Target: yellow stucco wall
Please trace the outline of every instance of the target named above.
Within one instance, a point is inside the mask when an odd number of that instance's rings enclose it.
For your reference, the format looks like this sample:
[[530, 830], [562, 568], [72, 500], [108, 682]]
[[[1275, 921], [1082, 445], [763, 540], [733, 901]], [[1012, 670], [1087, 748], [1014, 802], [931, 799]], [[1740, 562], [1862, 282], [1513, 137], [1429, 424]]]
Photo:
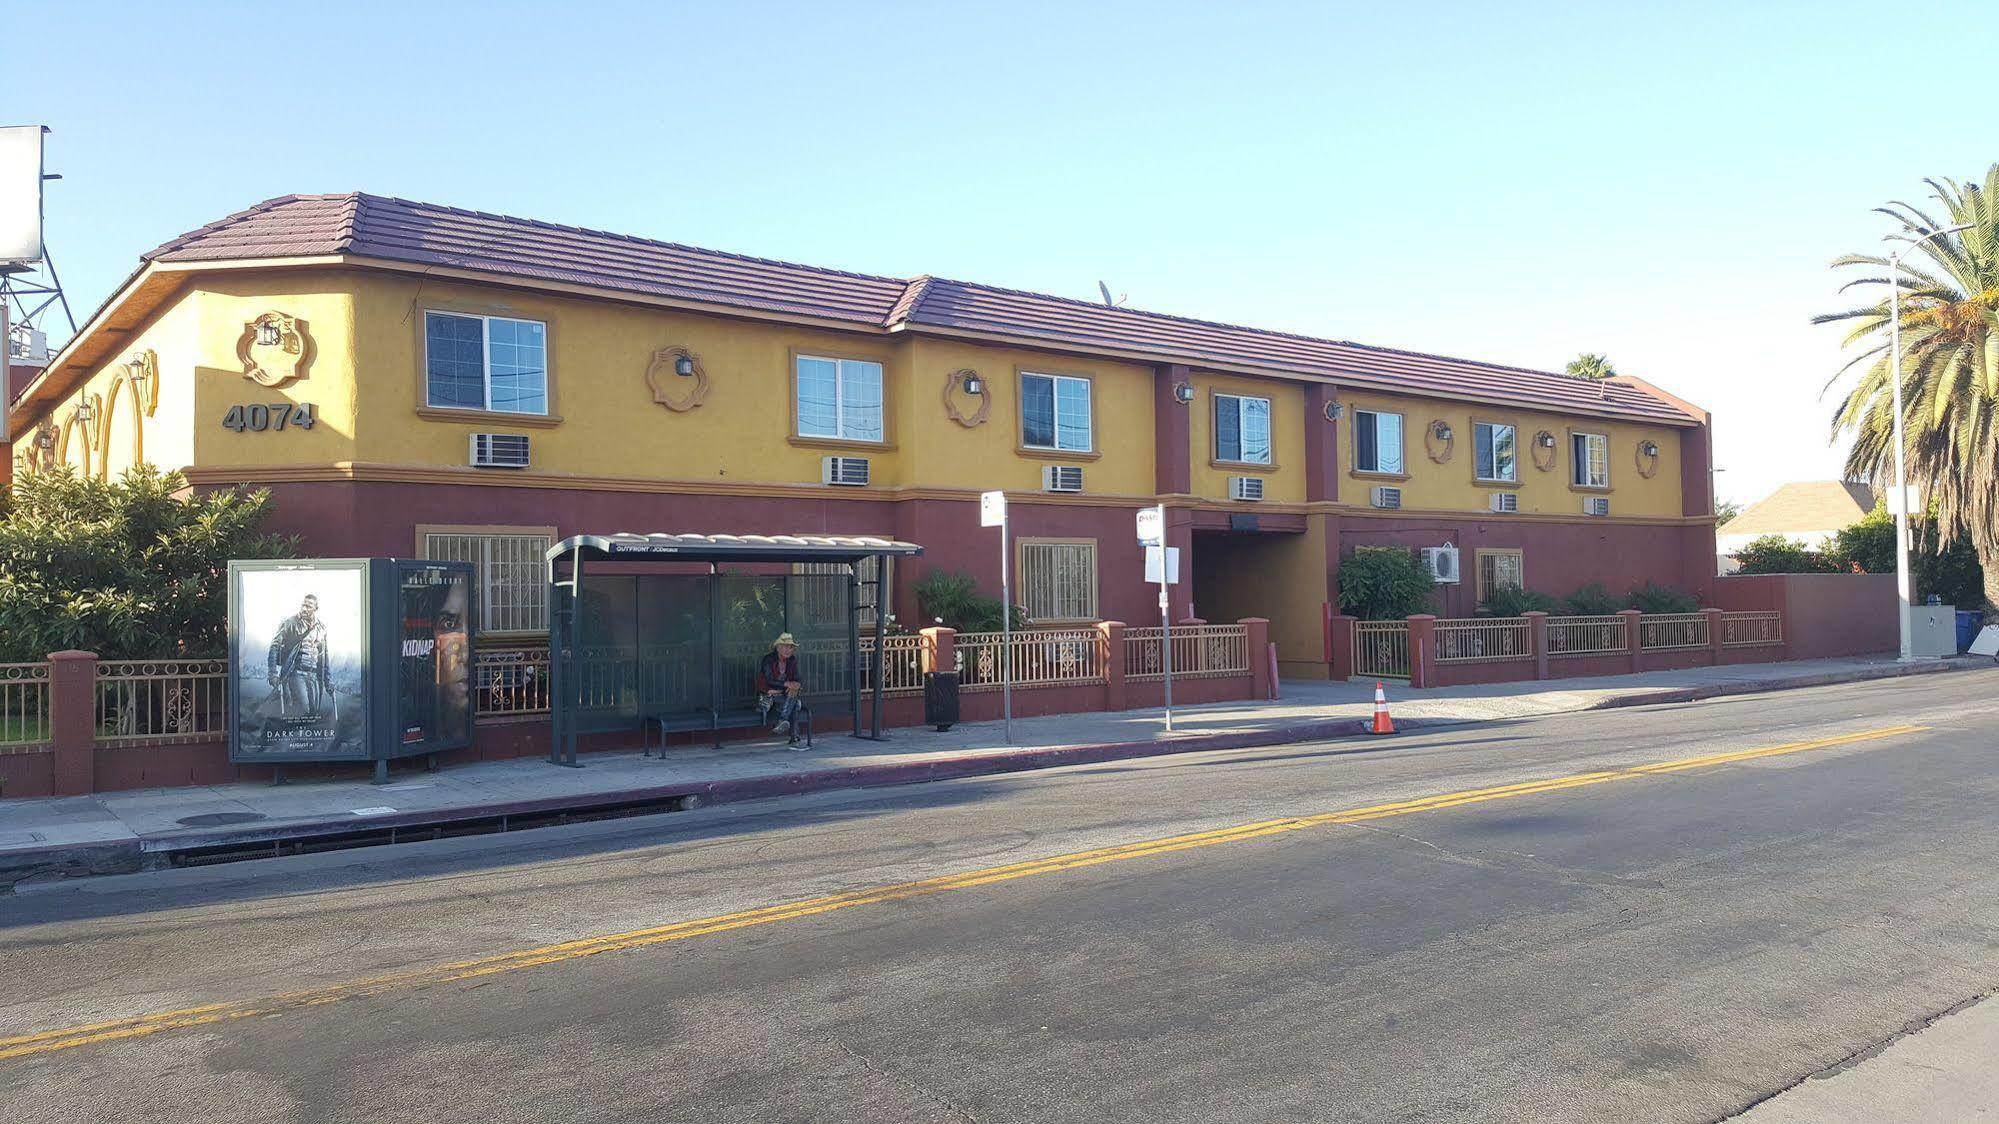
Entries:
[[[1373, 485], [1401, 487], [1403, 509], [1487, 511], [1492, 492], [1507, 489], [1518, 495], [1518, 512], [1582, 517], [1584, 495], [1607, 495], [1614, 516], [1679, 517], [1682, 513], [1678, 433], [1670, 427], [1576, 418], [1526, 410], [1471, 406], [1441, 401], [1342, 391], [1346, 412], [1340, 423], [1341, 499], [1346, 506], [1366, 508]], [[1404, 421], [1404, 480], [1355, 471], [1355, 422], [1358, 409], [1402, 414]], [[1514, 424], [1518, 429], [1517, 488], [1499, 489], [1474, 483], [1475, 465], [1473, 427], [1475, 422]], [[1572, 430], [1609, 436], [1609, 490], [1582, 492], [1572, 489], [1572, 461], [1569, 436]], [[1542, 471], [1532, 453], [1537, 433], [1550, 432], [1557, 442], [1550, 467]], [[1447, 461], [1438, 464], [1429, 451], [1446, 452], [1442, 443], [1425, 437], [1439, 420], [1453, 431]], [[1659, 446], [1655, 469], [1649, 479], [1640, 472], [1637, 448], [1646, 440]]]
[[[192, 401], [187, 378], [199, 333], [194, 306], [183, 299], [168, 304], [146, 322], [43, 419], [54, 424], [57, 442], [50, 456], [91, 477], [116, 479], [140, 459], [170, 469], [191, 463], [186, 416]], [[18, 434], [13, 449], [17, 472], [34, 472], [42, 461], [35, 443], [39, 423]], [[88, 423], [79, 420], [77, 406], [88, 401], [94, 416]], [[141, 371], [156, 371], [160, 386], [132, 376]]]
[[[1189, 405], [1191, 440], [1190, 475], [1192, 494], [1221, 502], [1229, 499], [1229, 478], [1237, 476], [1254, 476], [1264, 480], [1264, 502], [1301, 502], [1305, 500], [1303, 385], [1196, 371], [1189, 379], [1196, 391], [1196, 399]], [[1216, 462], [1215, 403], [1216, 394], [1267, 398], [1271, 401], [1272, 465], [1267, 467]]]
[[[195, 463], [205, 466], [328, 464], [355, 460], [359, 443], [361, 398], [371, 380], [357, 377], [354, 313], [357, 292], [367, 289], [366, 275], [356, 271], [217, 274], [204, 277], [192, 298], [198, 310], [199, 336], [194, 354], [189, 422]], [[303, 376], [281, 387], [267, 387], [246, 377], [237, 346], [249, 324], [263, 313], [276, 311], [300, 320], [311, 347]], [[276, 410], [311, 403], [316, 423], [305, 430], [289, 424], [260, 431], [233, 431], [222, 424], [231, 407], [261, 404]]]

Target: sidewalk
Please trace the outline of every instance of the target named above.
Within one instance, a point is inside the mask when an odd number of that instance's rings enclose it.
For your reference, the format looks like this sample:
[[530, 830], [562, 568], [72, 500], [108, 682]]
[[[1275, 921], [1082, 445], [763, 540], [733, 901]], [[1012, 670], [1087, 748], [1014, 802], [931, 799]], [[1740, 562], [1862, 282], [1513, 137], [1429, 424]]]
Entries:
[[1919, 1029], [1823, 1071], [1730, 1119], [1745, 1124], [1861, 1124], [1889, 1120], [1918, 1124], [1948, 1124], [1999, 1119], [1999, 1071], [1991, 1063], [1999, 1048], [1999, 1003], [1980, 1001], [1954, 1009]]
[[[585, 769], [558, 769], [539, 757], [456, 766], [433, 773], [406, 773], [380, 788], [360, 779], [273, 785], [262, 782], [104, 793], [91, 796], [0, 800], [0, 889], [27, 878], [122, 872], [166, 864], [174, 853], [260, 847], [275, 853], [284, 842], [340, 835], [428, 837], [439, 825], [477, 819], [542, 820], [610, 805], [661, 810], [841, 788], [899, 784], [1168, 753], [1237, 748], [1360, 734], [1372, 712], [1373, 684], [1290, 681], [1277, 702], [1219, 704], [1176, 711], [1174, 733], [1166, 734], [1160, 710], [1018, 718], [1010, 746], [997, 722], [964, 724], [942, 733], [923, 728], [895, 729], [875, 743], [828, 730], [811, 753], [793, 753], [776, 741], [674, 749], [664, 760], [629, 751], [585, 755]], [[1389, 691], [1397, 724], [1405, 728], [1503, 719], [1984, 666], [1985, 660], [1898, 665], [1889, 656], [1708, 668], [1583, 679], [1412, 690], [1402, 686]]]

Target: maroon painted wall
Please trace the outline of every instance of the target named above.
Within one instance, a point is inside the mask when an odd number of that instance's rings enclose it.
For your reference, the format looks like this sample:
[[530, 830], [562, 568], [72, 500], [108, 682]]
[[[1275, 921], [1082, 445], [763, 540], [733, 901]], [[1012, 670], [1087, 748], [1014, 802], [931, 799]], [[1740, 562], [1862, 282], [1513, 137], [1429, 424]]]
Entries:
[[1889, 574], [1732, 575], [1716, 579], [1716, 606], [1733, 611], [1779, 611], [1785, 614], [1784, 628], [1790, 659], [1805, 659], [1891, 652], [1899, 647], [1895, 577]]

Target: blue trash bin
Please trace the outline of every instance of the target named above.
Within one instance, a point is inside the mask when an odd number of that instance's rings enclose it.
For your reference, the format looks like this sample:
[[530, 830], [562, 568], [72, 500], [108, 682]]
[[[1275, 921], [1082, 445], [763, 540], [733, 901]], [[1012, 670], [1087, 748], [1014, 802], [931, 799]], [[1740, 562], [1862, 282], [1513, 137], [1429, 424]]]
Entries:
[[1961, 653], [1967, 651], [1981, 630], [1983, 613], [1973, 610], [1959, 610], [1956, 614], [1956, 630], [1957, 650]]

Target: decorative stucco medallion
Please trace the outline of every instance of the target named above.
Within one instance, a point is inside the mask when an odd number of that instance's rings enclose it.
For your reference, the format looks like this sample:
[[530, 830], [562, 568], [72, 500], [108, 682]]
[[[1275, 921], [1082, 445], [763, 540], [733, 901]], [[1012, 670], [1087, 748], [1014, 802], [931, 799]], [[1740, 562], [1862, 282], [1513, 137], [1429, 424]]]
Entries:
[[[654, 402], [673, 412], [686, 412], [699, 406], [708, 394], [710, 383], [699, 357], [686, 348], [677, 345], [655, 350], [645, 376]], [[684, 366], [687, 373], [680, 373]]]
[[1531, 446], [1531, 459], [1537, 469], [1544, 472], [1552, 471], [1556, 463], [1558, 452], [1558, 443], [1553, 432], [1544, 429], [1535, 434]]
[[[943, 401], [948, 416], [962, 426], [972, 428], [984, 423], [988, 419], [992, 397], [989, 389], [975, 370], [967, 368], [953, 371], [948, 374], [943, 389]], [[979, 385], [982, 389], [974, 395], [967, 385]]]
[[1649, 439], [1643, 439], [1637, 443], [1635, 451], [1635, 461], [1637, 470], [1640, 476], [1647, 479], [1653, 478], [1658, 473], [1660, 453], [1657, 443]]
[[307, 376], [313, 349], [306, 322], [283, 313], [269, 310], [246, 324], [237, 345], [237, 354], [243, 366], [244, 377], [263, 386], [275, 388], [282, 387]]
[[1455, 442], [1455, 434], [1449, 423], [1441, 419], [1435, 419], [1424, 427], [1424, 439], [1426, 452], [1430, 460], [1438, 464], [1448, 463], [1452, 458]]

